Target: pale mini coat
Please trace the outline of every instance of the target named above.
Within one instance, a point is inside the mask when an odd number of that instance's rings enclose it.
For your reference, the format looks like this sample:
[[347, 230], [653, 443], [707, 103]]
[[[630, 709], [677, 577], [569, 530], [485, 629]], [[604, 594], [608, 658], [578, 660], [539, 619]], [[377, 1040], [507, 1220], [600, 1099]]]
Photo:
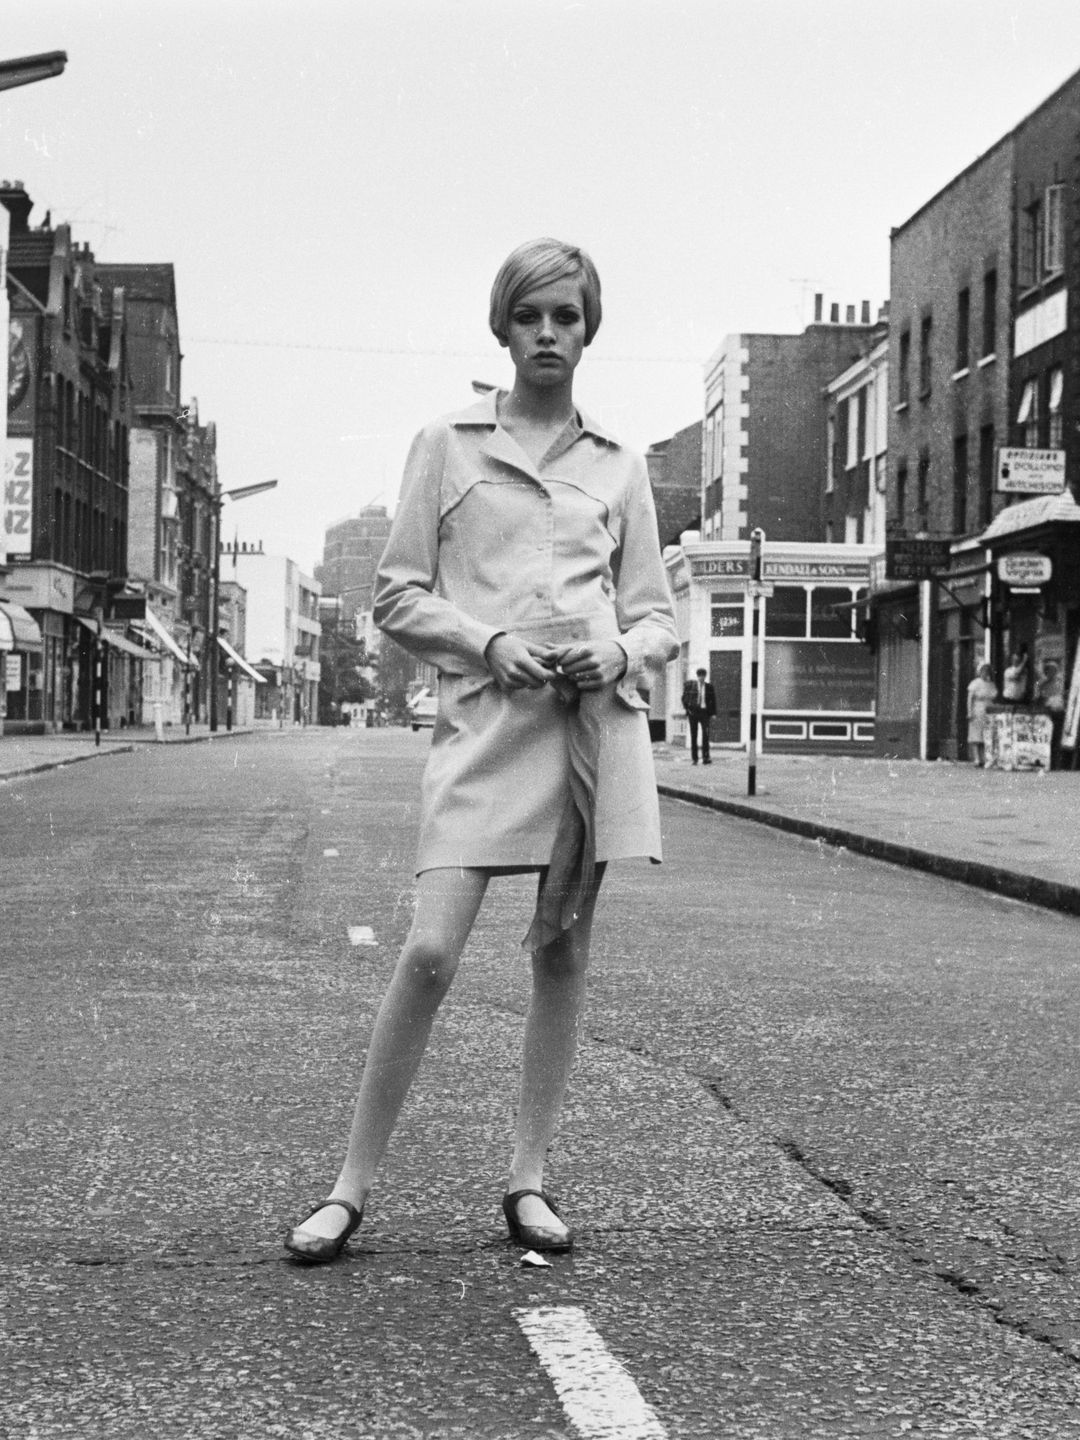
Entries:
[[398, 509], [375, 581], [374, 620], [385, 633], [439, 671], [439, 709], [423, 783], [417, 871], [440, 867], [539, 869], [547, 865], [568, 792], [567, 707], [551, 686], [500, 693], [483, 657], [489, 641], [502, 632], [558, 644], [593, 638], [615, 638], [627, 653], [627, 673], [602, 696], [596, 821], [596, 860], [638, 855], [661, 859], [659, 816], [645, 701], [639, 691], [654, 670], [677, 653], [678, 641], [645, 462], [579, 411], [537, 467], [497, 420], [495, 392], [464, 411], [436, 420], [421, 431], [409, 451]]

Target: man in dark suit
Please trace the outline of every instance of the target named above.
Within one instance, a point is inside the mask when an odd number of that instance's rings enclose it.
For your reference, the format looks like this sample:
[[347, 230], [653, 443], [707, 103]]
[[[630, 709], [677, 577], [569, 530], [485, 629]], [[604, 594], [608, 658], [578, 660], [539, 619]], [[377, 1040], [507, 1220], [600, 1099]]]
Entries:
[[682, 701], [689, 725], [692, 763], [697, 765], [699, 756], [698, 736], [700, 727], [701, 749], [702, 764], [710, 764], [709, 721], [717, 713], [714, 687], [706, 679], [706, 670], [700, 667], [696, 672], [696, 680], [688, 679], [683, 689]]

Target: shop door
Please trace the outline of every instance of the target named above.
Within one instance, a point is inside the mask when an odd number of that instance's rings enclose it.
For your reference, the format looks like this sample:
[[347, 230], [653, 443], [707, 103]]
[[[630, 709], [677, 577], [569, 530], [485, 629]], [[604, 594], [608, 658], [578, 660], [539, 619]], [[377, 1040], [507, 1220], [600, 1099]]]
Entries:
[[710, 740], [714, 743], [738, 744], [741, 740], [742, 692], [742, 650], [712, 651], [710, 659], [710, 679], [715, 691], [717, 712], [710, 722]]

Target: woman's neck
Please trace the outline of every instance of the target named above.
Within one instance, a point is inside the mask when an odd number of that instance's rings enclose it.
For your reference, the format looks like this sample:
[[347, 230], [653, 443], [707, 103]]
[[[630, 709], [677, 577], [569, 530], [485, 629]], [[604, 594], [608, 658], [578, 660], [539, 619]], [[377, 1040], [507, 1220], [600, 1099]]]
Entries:
[[539, 390], [516, 382], [501, 404], [501, 417], [511, 422], [516, 420], [530, 427], [544, 428], [563, 427], [575, 414], [571, 385], [561, 386]]

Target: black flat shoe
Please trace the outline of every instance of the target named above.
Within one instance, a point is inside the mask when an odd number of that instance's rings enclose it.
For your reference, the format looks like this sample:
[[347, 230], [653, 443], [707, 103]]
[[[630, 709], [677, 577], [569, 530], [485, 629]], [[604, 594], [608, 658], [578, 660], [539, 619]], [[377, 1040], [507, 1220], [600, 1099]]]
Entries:
[[[285, 1249], [296, 1258], [308, 1264], [325, 1264], [336, 1260], [341, 1254], [348, 1240], [361, 1225], [363, 1206], [359, 1210], [349, 1202], [337, 1199], [330, 1199], [315, 1206], [300, 1223], [288, 1232], [284, 1242]], [[304, 1222], [321, 1210], [334, 1205], [339, 1206], [348, 1213], [349, 1221], [338, 1235], [331, 1237], [307, 1236], [298, 1234]]]
[[503, 1196], [502, 1206], [511, 1239], [522, 1246], [540, 1252], [546, 1251], [561, 1252], [570, 1250], [573, 1245], [573, 1234], [569, 1231], [563, 1233], [543, 1227], [526, 1225], [519, 1220], [517, 1212], [518, 1201], [528, 1196], [536, 1196], [542, 1199], [552, 1213], [558, 1217], [559, 1211], [552, 1197], [544, 1191], [532, 1189], [523, 1189]]

